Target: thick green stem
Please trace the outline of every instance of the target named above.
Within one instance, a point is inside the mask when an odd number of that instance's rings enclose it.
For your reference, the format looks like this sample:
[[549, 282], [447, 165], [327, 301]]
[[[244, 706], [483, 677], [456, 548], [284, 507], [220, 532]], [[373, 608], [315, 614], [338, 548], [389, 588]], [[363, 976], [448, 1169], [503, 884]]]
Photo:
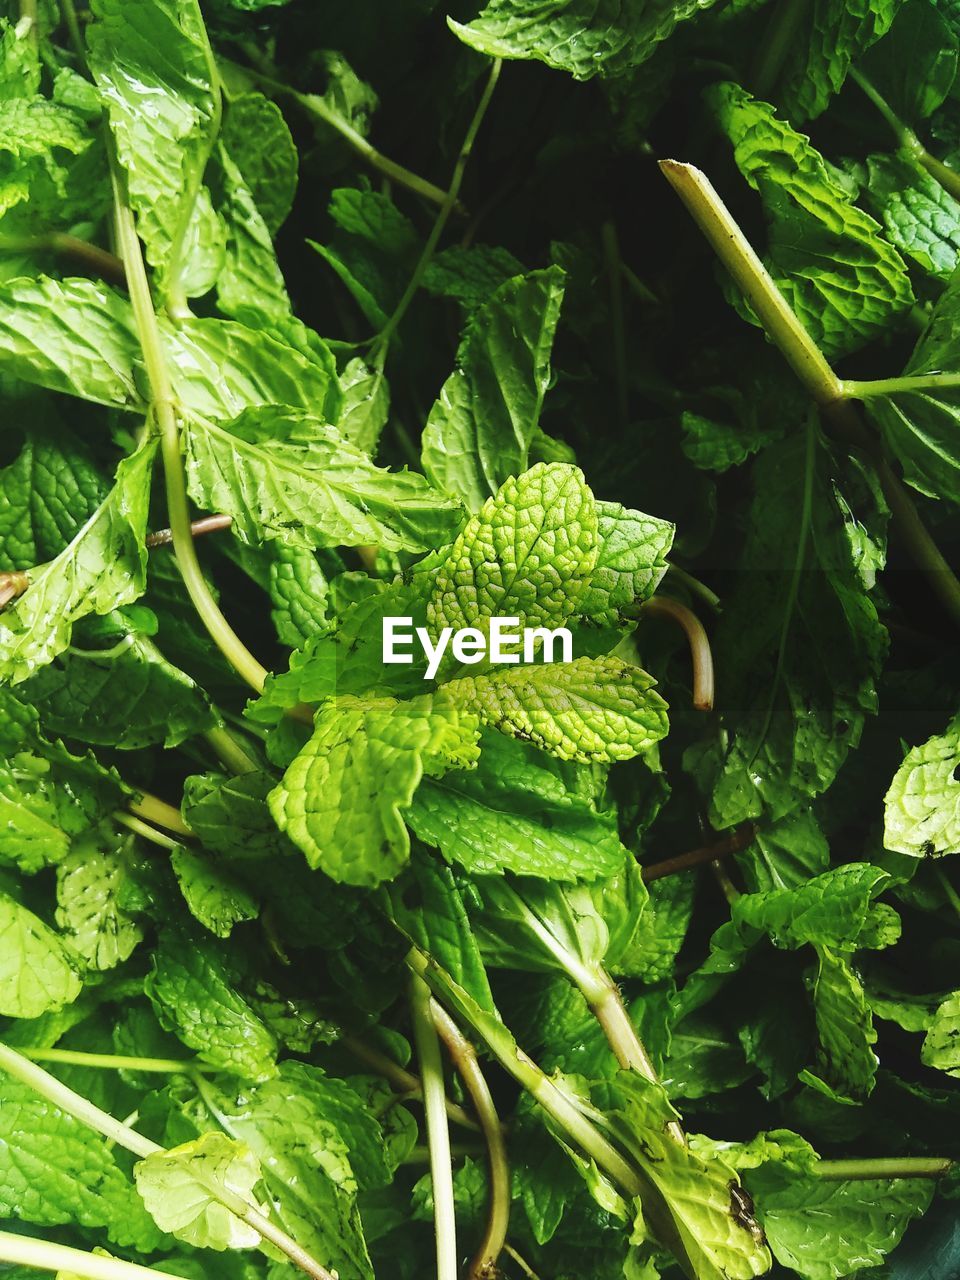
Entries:
[[33, 1061], [42, 1061], [107, 1070], [126, 1070], [154, 1074], [189, 1074], [197, 1072], [212, 1072], [216, 1069], [199, 1062], [160, 1058], [146, 1058], [120, 1055], [102, 1054], [52, 1048], [23, 1048], [22, 1055]]
[[385, 326], [374, 340], [373, 349], [377, 354], [377, 367], [382, 368], [390, 341], [418, 290], [448, 220], [456, 205], [467, 165], [478, 133], [498, 80], [502, 64], [501, 59], [494, 59], [487, 82], [469, 126], [459, 153], [450, 184], [416, 267], [404, 293]]
[[[420, 1100], [424, 1097], [421, 1080], [386, 1055], [366, 1044], [355, 1036], [343, 1035], [338, 1042], [355, 1057], [386, 1079], [399, 1093]], [[459, 1105], [447, 1099], [445, 1105], [448, 1117], [460, 1126], [473, 1130], [479, 1129], [478, 1123]]]
[[819, 1160], [810, 1171], [820, 1179], [832, 1181], [905, 1179], [914, 1178], [938, 1178], [948, 1173], [954, 1168], [955, 1162], [947, 1158], [907, 1157], [837, 1160]]
[[486, 1280], [496, 1272], [497, 1261], [504, 1248], [509, 1224], [511, 1193], [510, 1172], [503, 1131], [490, 1090], [473, 1047], [455, 1022], [436, 1000], [431, 1000], [431, 1012], [438, 1032], [470, 1097], [479, 1120], [486, 1144], [490, 1184], [490, 1194], [485, 1232], [468, 1270], [469, 1280]]
[[221, 725], [207, 731], [202, 735], [215, 752], [224, 766], [235, 775], [239, 776], [258, 770], [258, 764], [245, 750], [242, 745], [225, 727]]
[[769, 336], [819, 405], [828, 405], [844, 397], [843, 386], [818, 347], [806, 330], [705, 174], [693, 166], [672, 160], [662, 160], [660, 167], [744, 295]]
[[145, 266], [131, 211], [114, 178], [114, 189], [118, 238], [127, 276], [130, 298], [151, 393], [152, 408], [160, 433], [169, 520], [177, 562], [190, 598], [214, 642], [237, 672], [257, 693], [261, 693], [268, 673], [246, 648], [224, 617], [205, 580], [197, 557], [192, 532], [175, 405], [164, 349], [147, 279]]
[[932, 372], [918, 375], [906, 375], [885, 379], [859, 381], [855, 380], [844, 380], [842, 384], [843, 392], [847, 398], [863, 400], [878, 397], [918, 392], [955, 389], [960, 388], [960, 372]]
[[122, 261], [115, 255], [99, 246], [67, 233], [53, 232], [39, 235], [0, 235], [0, 253], [51, 253], [72, 259], [104, 279], [120, 285], [125, 284], [125, 274]]
[[60, 10], [62, 19], [67, 28], [68, 34], [78, 59], [82, 66], [86, 66], [86, 54], [85, 45], [78, 18], [74, 0], [60, 0]]
[[186, 838], [192, 837], [192, 832], [183, 819], [178, 809], [164, 801], [148, 793], [139, 793], [129, 804], [130, 812], [146, 821], [153, 823]]
[[413, 974], [411, 981], [411, 1005], [414, 1037], [420, 1065], [430, 1162], [436, 1245], [436, 1280], [458, 1280], [458, 1263], [452, 1161], [445, 1101], [446, 1097], [439, 1043], [431, 1012], [431, 994], [428, 986], [419, 975]]
[[119, 1259], [33, 1238], [0, 1231], [0, 1261], [17, 1266], [81, 1277], [85, 1280], [180, 1280], [171, 1273], [152, 1267], [146, 1267]]
[[162, 848], [172, 851], [180, 848], [182, 842], [160, 831], [133, 815], [123, 811], [115, 811], [113, 817], [115, 821], [141, 837]]

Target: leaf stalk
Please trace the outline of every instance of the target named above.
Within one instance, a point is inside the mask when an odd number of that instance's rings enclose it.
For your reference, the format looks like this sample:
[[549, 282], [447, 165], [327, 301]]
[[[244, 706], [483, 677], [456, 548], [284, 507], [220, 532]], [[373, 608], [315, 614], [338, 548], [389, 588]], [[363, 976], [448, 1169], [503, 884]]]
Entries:
[[411, 979], [410, 998], [414, 1037], [420, 1064], [430, 1161], [430, 1170], [434, 1209], [434, 1222], [436, 1245], [437, 1280], [458, 1280], [458, 1262], [453, 1174], [448, 1123], [445, 1107], [446, 1096], [438, 1037], [432, 1014], [430, 989], [421, 976], [414, 974]]

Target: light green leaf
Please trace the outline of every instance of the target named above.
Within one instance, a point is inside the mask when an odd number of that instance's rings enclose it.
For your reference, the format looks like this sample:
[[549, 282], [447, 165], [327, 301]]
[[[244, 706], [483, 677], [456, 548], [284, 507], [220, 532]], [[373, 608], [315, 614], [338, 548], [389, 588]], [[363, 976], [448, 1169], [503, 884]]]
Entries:
[[228, 873], [215, 865], [201, 854], [181, 846], [171, 852], [171, 865], [191, 914], [212, 933], [221, 938], [228, 937], [237, 923], [255, 919], [260, 911], [255, 897]]
[[804, 1070], [800, 1078], [815, 1087], [822, 1088], [831, 1096], [841, 1101], [863, 1101], [874, 1089], [878, 1060], [872, 1048], [878, 1038], [862, 984], [847, 959], [824, 946], [817, 946], [819, 961], [813, 983], [814, 1008], [820, 1043], [816, 1065], [816, 1074]]
[[712, 4], [714, 0], [629, 0], [611, 7], [597, 4], [594, 0], [555, 0], [547, 5], [534, 0], [491, 0], [477, 17], [466, 26], [448, 19], [452, 29], [463, 41], [487, 56], [511, 59], [534, 59], [586, 81], [595, 75], [610, 76], [620, 75], [645, 62], [680, 23], [691, 19]]
[[520, 875], [565, 881], [615, 876], [622, 865], [623, 852], [613, 811], [599, 812], [590, 797], [577, 788], [569, 774], [576, 766], [560, 764], [531, 747], [487, 730], [476, 771], [450, 773], [440, 779], [424, 778], [414, 797], [406, 821], [422, 841], [440, 848], [445, 857], [476, 875], [499, 875], [508, 870]]
[[925, 1065], [944, 1071], [953, 1076], [960, 1076], [960, 992], [953, 992], [939, 1005], [927, 1030], [921, 1053], [921, 1059]]
[[336, 1272], [341, 1280], [373, 1280], [355, 1196], [358, 1189], [383, 1186], [391, 1179], [383, 1133], [377, 1121], [348, 1082], [331, 1078], [316, 1068], [303, 1063], [284, 1062], [277, 1079], [233, 1096], [220, 1092], [216, 1098], [227, 1129], [256, 1154], [278, 1221], [306, 1250]]
[[622, 611], [642, 603], [656, 590], [668, 567], [666, 558], [673, 543], [675, 527], [672, 523], [628, 509], [617, 503], [597, 502], [599, 553], [589, 586], [579, 600], [578, 609], [583, 616], [598, 625], [615, 625], [622, 620]]
[[291, 316], [291, 305], [268, 228], [240, 171], [226, 148], [221, 145], [216, 152], [220, 178], [217, 209], [224, 230], [224, 262], [216, 283], [218, 308], [227, 315], [239, 319], [257, 320], [267, 326], [280, 325]]
[[129, 875], [130, 856], [129, 841], [89, 837], [77, 843], [72, 853], [57, 866], [57, 924], [72, 947], [93, 970], [105, 971], [115, 967], [130, 956], [143, 937], [143, 930], [137, 921], [121, 907], [120, 899]]
[[93, 0], [92, 9], [95, 20], [87, 32], [88, 62], [108, 113], [119, 159], [125, 170], [129, 195], [150, 264], [155, 268], [164, 290], [183, 288], [189, 296], [199, 296], [212, 287], [224, 259], [218, 223], [201, 178], [218, 125], [217, 74], [197, 0], [140, 0], [134, 11], [124, 0]]
[[833, 1182], [794, 1172], [769, 1162], [761, 1169], [747, 1173], [747, 1184], [756, 1199], [758, 1214], [777, 1262], [808, 1280], [838, 1280], [864, 1268], [879, 1266], [900, 1240], [910, 1221], [925, 1211], [933, 1195], [933, 1185], [922, 1180], [846, 1181]]
[[269, 796], [270, 809], [279, 827], [302, 849], [310, 865], [340, 882], [370, 887], [393, 878], [409, 859], [410, 839], [403, 819], [424, 773], [437, 773], [452, 765], [463, 767], [476, 761], [477, 719], [462, 712], [449, 700], [423, 695], [405, 703], [390, 699], [366, 700], [347, 695], [329, 702], [318, 713], [312, 738], [288, 768], [282, 781]]
[[340, 375], [343, 403], [337, 425], [340, 434], [352, 444], [374, 456], [381, 432], [389, 417], [390, 402], [389, 385], [382, 371], [370, 369], [361, 358], [357, 357], [348, 362]]
[[599, 556], [598, 517], [593, 497], [578, 468], [560, 464], [537, 464], [520, 477], [507, 479], [498, 491], [466, 525], [436, 573], [426, 615], [434, 633], [444, 627], [485, 629], [491, 616], [518, 617], [521, 628], [546, 624], [557, 627], [571, 617], [590, 581]]
[[960, 764], [960, 716], [953, 720], [944, 733], [933, 737], [908, 752], [885, 797], [884, 844], [886, 848], [915, 857], [937, 857], [960, 851], [960, 781], [956, 775]]
[[550, 357], [563, 296], [563, 273], [558, 267], [507, 280], [473, 316], [458, 350], [456, 371], [446, 380], [423, 431], [422, 460], [427, 475], [441, 488], [460, 496], [471, 510], [477, 510], [508, 478], [526, 470], [530, 445], [539, 422], [543, 400], [551, 378]]
[[449, 539], [457, 529], [463, 512], [458, 503], [432, 488], [422, 476], [407, 470], [391, 473], [375, 466], [366, 454], [342, 438], [336, 429], [303, 412], [250, 410], [226, 427], [194, 421], [184, 435], [189, 492], [201, 506], [232, 515], [234, 532], [249, 543], [277, 537], [295, 547], [370, 544], [390, 549], [426, 550]]
[[253, 1190], [262, 1177], [259, 1161], [251, 1148], [222, 1134], [210, 1132], [193, 1141], [148, 1156], [133, 1167], [137, 1190], [159, 1228], [196, 1247], [216, 1250], [256, 1248], [260, 1243], [261, 1235], [220, 1203], [216, 1194], [220, 1186], [264, 1212], [266, 1206], [260, 1206], [253, 1197]]
[[289, 214], [296, 192], [298, 180], [299, 156], [283, 114], [277, 104], [259, 93], [245, 93], [231, 99], [225, 116], [221, 139], [226, 150], [237, 167], [259, 213], [271, 236], [275, 235]]
[[788, 117], [801, 122], [820, 115], [843, 84], [850, 66], [866, 49], [888, 31], [902, 0], [813, 0], [801, 19], [800, 28], [792, 39], [778, 99]]
[[576, 659], [572, 662], [510, 667], [476, 677], [462, 677], [445, 685], [446, 692], [464, 710], [475, 713], [485, 722], [504, 732], [532, 742], [561, 759], [585, 762], [626, 760], [645, 751], [668, 733], [667, 705], [655, 690], [655, 681], [645, 671], [612, 656]]
[[101, 505], [62, 552], [32, 575], [29, 589], [0, 615], [0, 679], [16, 684], [59, 655], [69, 646], [74, 622], [89, 614], [105, 614], [140, 597], [145, 587], [146, 552], [144, 544], [150, 492], [150, 475], [157, 443], [151, 438], [133, 455], [120, 463], [115, 485]]
[[829, 360], [848, 353], [887, 333], [895, 318], [910, 308], [914, 300], [905, 265], [896, 250], [883, 238], [879, 225], [852, 202], [851, 195], [806, 137], [777, 117], [769, 104], [756, 100], [740, 87], [729, 83], [710, 88], [706, 98], [733, 145], [735, 162], [751, 186], [760, 193], [769, 223], [766, 264], [794, 311]]
[[149, 1253], [161, 1246], [162, 1238], [145, 1210], [127, 1174], [118, 1164], [106, 1139], [38, 1094], [35, 1090], [4, 1075], [0, 1079], [0, 1216], [45, 1227], [72, 1226], [94, 1231], [104, 1230], [113, 1245]]
[[51, 930], [34, 913], [3, 893], [0, 897], [0, 1015], [19, 1018], [33, 1018], [50, 1011], [56, 1011], [77, 999], [81, 990], [81, 983], [72, 960], [61, 938]]
[[323, 634], [328, 628], [329, 581], [312, 551], [293, 547], [278, 541], [270, 544], [268, 589], [273, 605], [271, 616], [281, 643], [299, 649], [312, 638]]
[[275, 1073], [276, 1039], [236, 986], [236, 976], [228, 952], [209, 935], [177, 923], [162, 930], [152, 958], [153, 967], [143, 986], [163, 1027], [172, 1032], [207, 1063], [250, 1080], [262, 1079]]
[[899, 938], [900, 920], [891, 907], [873, 902], [889, 883], [890, 877], [880, 869], [865, 863], [853, 863], [830, 869], [795, 888], [742, 895], [733, 906], [732, 917], [739, 927], [760, 930], [768, 934], [776, 947], [791, 948], [816, 943], [844, 952], [867, 947], [889, 946]]

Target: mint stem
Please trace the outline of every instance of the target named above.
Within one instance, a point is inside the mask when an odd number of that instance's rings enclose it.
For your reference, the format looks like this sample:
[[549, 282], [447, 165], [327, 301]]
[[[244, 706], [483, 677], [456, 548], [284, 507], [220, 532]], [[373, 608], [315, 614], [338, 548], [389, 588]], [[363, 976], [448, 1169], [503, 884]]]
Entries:
[[458, 1280], [458, 1262], [453, 1174], [448, 1123], [445, 1107], [446, 1096], [439, 1042], [431, 1010], [431, 992], [421, 976], [413, 974], [410, 995], [414, 1038], [420, 1065], [430, 1163], [436, 1245], [436, 1280]]
[[780, 0], [779, 4], [771, 7], [770, 17], [749, 82], [755, 96], [766, 99], [773, 92], [785, 61], [797, 36], [801, 21], [810, 9], [810, 0]]
[[167, 497], [168, 514], [176, 559], [187, 590], [200, 618], [217, 646], [237, 672], [257, 693], [261, 693], [268, 673], [243, 644], [223, 615], [203, 575], [194, 546], [175, 406], [166, 359], [131, 209], [122, 195], [115, 174], [113, 178], [118, 238], [127, 275], [131, 303], [151, 392], [152, 410], [159, 428]]
[[[209, 533], [228, 529], [232, 524], [232, 517], [224, 514], [215, 514], [191, 521], [191, 536], [195, 538]], [[159, 530], [147, 535], [145, 540], [147, 548], [152, 549], [173, 544], [173, 532], [168, 528]]]
[[74, 0], [60, 0], [60, 11], [62, 20], [67, 29], [70, 40], [81, 66], [86, 64], [86, 53], [84, 41], [78, 18]]
[[131, 814], [120, 810], [113, 812], [113, 818], [117, 823], [161, 848], [172, 851], [180, 848], [182, 842], [169, 836]]
[[843, 398], [843, 385], [788, 303], [786, 299], [705, 174], [694, 166], [673, 160], [661, 160], [660, 168], [679, 196], [758, 317], [764, 329], [819, 405], [827, 406]]
[[936, 158], [928, 151], [914, 131], [900, 118], [882, 95], [867, 77], [855, 67], [851, 67], [849, 74], [876, 108], [889, 126], [901, 148], [905, 151], [940, 184], [943, 189], [956, 200], [960, 201], [960, 174]]
[[955, 1161], [945, 1158], [907, 1157], [836, 1160], [819, 1160], [810, 1171], [820, 1179], [831, 1181], [864, 1180], [880, 1180], [906, 1178], [939, 1178], [954, 1169]]
[[145, 792], [139, 792], [136, 797], [130, 801], [128, 806], [131, 813], [147, 821], [158, 825], [187, 838], [192, 838], [192, 833], [189, 827], [184, 821], [178, 809], [157, 797]]
[[[416, 1099], [423, 1099], [422, 1083], [419, 1077], [407, 1071], [392, 1059], [350, 1034], [341, 1036], [338, 1043], [359, 1060], [386, 1079], [400, 1094]], [[479, 1127], [476, 1121], [459, 1105], [447, 1099], [445, 1107], [448, 1117], [460, 1126], [473, 1130]]]
[[509, 1226], [511, 1195], [511, 1180], [503, 1131], [491, 1093], [474, 1048], [451, 1017], [435, 999], [431, 998], [431, 1012], [438, 1034], [443, 1041], [476, 1111], [486, 1145], [490, 1183], [488, 1214], [484, 1236], [467, 1272], [468, 1280], [487, 1280], [497, 1270], [497, 1262], [504, 1247]]
[[85, 1280], [181, 1280], [170, 1273], [154, 1267], [146, 1267], [120, 1259], [77, 1249], [31, 1237], [0, 1231], [0, 1261], [17, 1266], [81, 1277]]
[[248, 754], [242, 745], [229, 731], [225, 726], [221, 725], [205, 732], [203, 736], [207, 742], [213, 749], [223, 765], [235, 775], [240, 776], [258, 770], [257, 761]]
[[144, 1058], [124, 1055], [102, 1054], [54, 1048], [23, 1048], [22, 1055], [32, 1061], [49, 1062], [81, 1066], [93, 1069], [136, 1071], [151, 1074], [189, 1074], [197, 1072], [211, 1072], [215, 1069], [197, 1061], [185, 1061], [161, 1058]]
[[753, 823], [748, 823], [731, 835], [714, 843], [698, 847], [676, 857], [665, 859], [641, 868], [644, 883], [648, 883], [664, 877], [684, 872], [692, 868], [716, 861], [723, 857], [746, 848], [756, 838], [757, 828]]
[[960, 372], [931, 372], [914, 375], [905, 375], [886, 379], [868, 380], [844, 380], [842, 384], [844, 395], [851, 399], [866, 400], [877, 397], [928, 391], [960, 388]]
[[693, 667], [692, 690], [693, 707], [699, 711], [708, 712], [713, 709], [715, 697], [715, 682], [713, 658], [708, 636], [701, 621], [689, 607], [670, 597], [654, 595], [641, 606], [641, 615], [665, 617], [669, 619], [683, 630], [689, 646]]
[[78, 237], [62, 232], [53, 232], [39, 235], [0, 235], [0, 253], [51, 253], [74, 259], [89, 270], [108, 281], [122, 286], [125, 282], [125, 274], [122, 260], [111, 252]]

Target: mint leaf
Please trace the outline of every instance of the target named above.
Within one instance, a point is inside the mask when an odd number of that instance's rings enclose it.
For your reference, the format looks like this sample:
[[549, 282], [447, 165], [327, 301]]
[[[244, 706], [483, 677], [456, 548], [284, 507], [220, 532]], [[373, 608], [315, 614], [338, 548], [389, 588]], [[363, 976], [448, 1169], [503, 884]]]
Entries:
[[939, 183], [903, 154], [871, 156], [867, 158], [863, 198], [883, 226], [886, 237], [904, 256], [911, 259], [925, 271], [941, 280], [948, 281], [960, 258], [960, 205]]
[[460, 505], [429, 486], [421, 476], [407, 471], [389, 473], [375, 466], [366, 454], [343, 439], [336, 430], [307, 415], [278, 411], [251, 411], [223, 428], [213, 423], [192, 423], [186, 437], [186, 458], [192, 494], [201, 505], [231, 514], [235, 533], [248, 542], [279, 538], [294, 546], [373, 544], [389, 549], [423, 550], [450, 537], [459, 524]]
[[888, 883], [888, 874], [868, 864], [853, 864], [832, 869], [810, 879], [795, 889], [779, 889], [741, 896], [734, 905], [732, 917], [737, 924], [766, 932], [776, 946], [790, 948], [816, 943], [841, 951], [853, 951], [863, 947], [885, 947], [897, 941], [900, 931], [899, 919], [891, 907], [873, 901]]
[[77, 843], [72, 853], [57, 866], [57, 924], [76, 953], [94, 970], [110, 970], [128, 958], [144, 937], [142, 927], [121, 905], [123, 891], [130, 874], [130, 842], [89, 838]]
[[753, 98], [736, 84], [723, 84], [707, 91], [708, 102], [733, 145], [736, 164], [751, 186], [760, 193], [769, 223], [767, 265], [797, 316], [828, 358], [846, 354], [883, 333], [914, 301], [905, 265], [896, 250], [881, 236], [879, 225], [852, 202], [851, 195], [809, 140], [776, 115], [773, 106]]
[[551, 376], [550, 358], [563, 295], [563, 272], [555, 267], [515, 278], [501, 285], [473, 316], [457, 355], [457, 369], [446, 381], [424, 429], [422, 450], [423, 468], [436, 485], [460, 496], [470, 510], [476, 510], [510, 477], [527, 469], [529, 451]]
[[49, 431], [40, 430], [25, 441], [15, 460], [0, 471], [0, 560], [3, 570], [27, 570], [51, 559], [65, 547], [97, 509], [105, 493], [99, 473], [81, 442], [66, 431], [62, 423], [54, 421]]
[[578, 607], [582, 615], [597, 625], [615, 625], [622, 620], [622, 611], [640, 604], [655, 591], [668, 567], [666, 557], [673, 543], [675, 528], [670, 522], [625, 508], [616, 503], [597, 502], [597, 511], [600, 548], [588, 589], [580, 599]]
[[667, 733], [667, 705], [654, 689], [654, 680], [640, 668], [611, 657], [581, 658], [569, 663], [511, 667], [484, 676], [461, 677], [445, 686], [447, 694], [461, 707], [503, 732], [531, 742], [562, 759], [582, 762], [627, 760], [654, 746]]
[[19, 1018], [35, 1018], [45, 1013], [58, 1010], [77, 999], [81, 986], [74, 959], [61, 938], [25, 907], [7, 895], [0, 895], [0, 1010], [4, 1016]]
[[226, 110], [221, 140], [232, 161], [236, 166], [270, 235], [275, 235], [289, 214], [297, 190], [299, 163], [298, 153], [283, 115], [277, 104], [259, 93], [245, 93], [232, 99]]
[[937, 857], [960, 850], [960, 783], [956, 776], [960, 760], [960, 719], [951, 722], [945, 732], [910, 750], [896, 774], [884, 800], [884, 843], [887, 848], [915, 857]]
[[[277, 825], [302, 849], [310, 865], [340, 882], [371, 887], [394, 877], [409, 859], [410, 841], [403, 817], [424, 774], [440, 772], [452, 765], [463, 767], [475, 761], [476, 718], [461, 713], [452, 701], [423, 695], [407, 703], [342, 696], [326, 705], [318, 714], [313, 735], [268, 799]], [[375, 797], [374, 804], [359, 810], [356, 803], [361, 793]]]
[[818, 968], [813, 980], [813, 1002], [820, 1044], [817, 1057], [816, 1074], [804, 1072], [800, 1078], [841, 1101], [863, 1101], [874, 1088], [878, 1060], [873, 1049], [877, 1036], [862, 984], [847, 959], [824, 946], [818, 946]]
[[171, 865], [191, 914], [214, 935], [223, 938], [229, 937], [236, 924], [257, 918], [259, 907], [254, 896], [227, 872], [216, 866], [202, 855], [181, 846], [171, 852]]
[[945, 1071], [952, 1075], [960, 1074], [960, 1003], [960, 993], [954, 991], [937, 1008], [928, 1025], [920, 1057], [925, 1065]]
[[213, 774], [192, 776], [185, 781], [183, 815], [191, 830], [211, 852], [229, 858], [242, 859], [275, 858], [290, 853], [292, 847], [277, 829], [267, 806], [267, 797], [274, 784], [272, 775], [261, 772], [253, 772], [234, 778]]

